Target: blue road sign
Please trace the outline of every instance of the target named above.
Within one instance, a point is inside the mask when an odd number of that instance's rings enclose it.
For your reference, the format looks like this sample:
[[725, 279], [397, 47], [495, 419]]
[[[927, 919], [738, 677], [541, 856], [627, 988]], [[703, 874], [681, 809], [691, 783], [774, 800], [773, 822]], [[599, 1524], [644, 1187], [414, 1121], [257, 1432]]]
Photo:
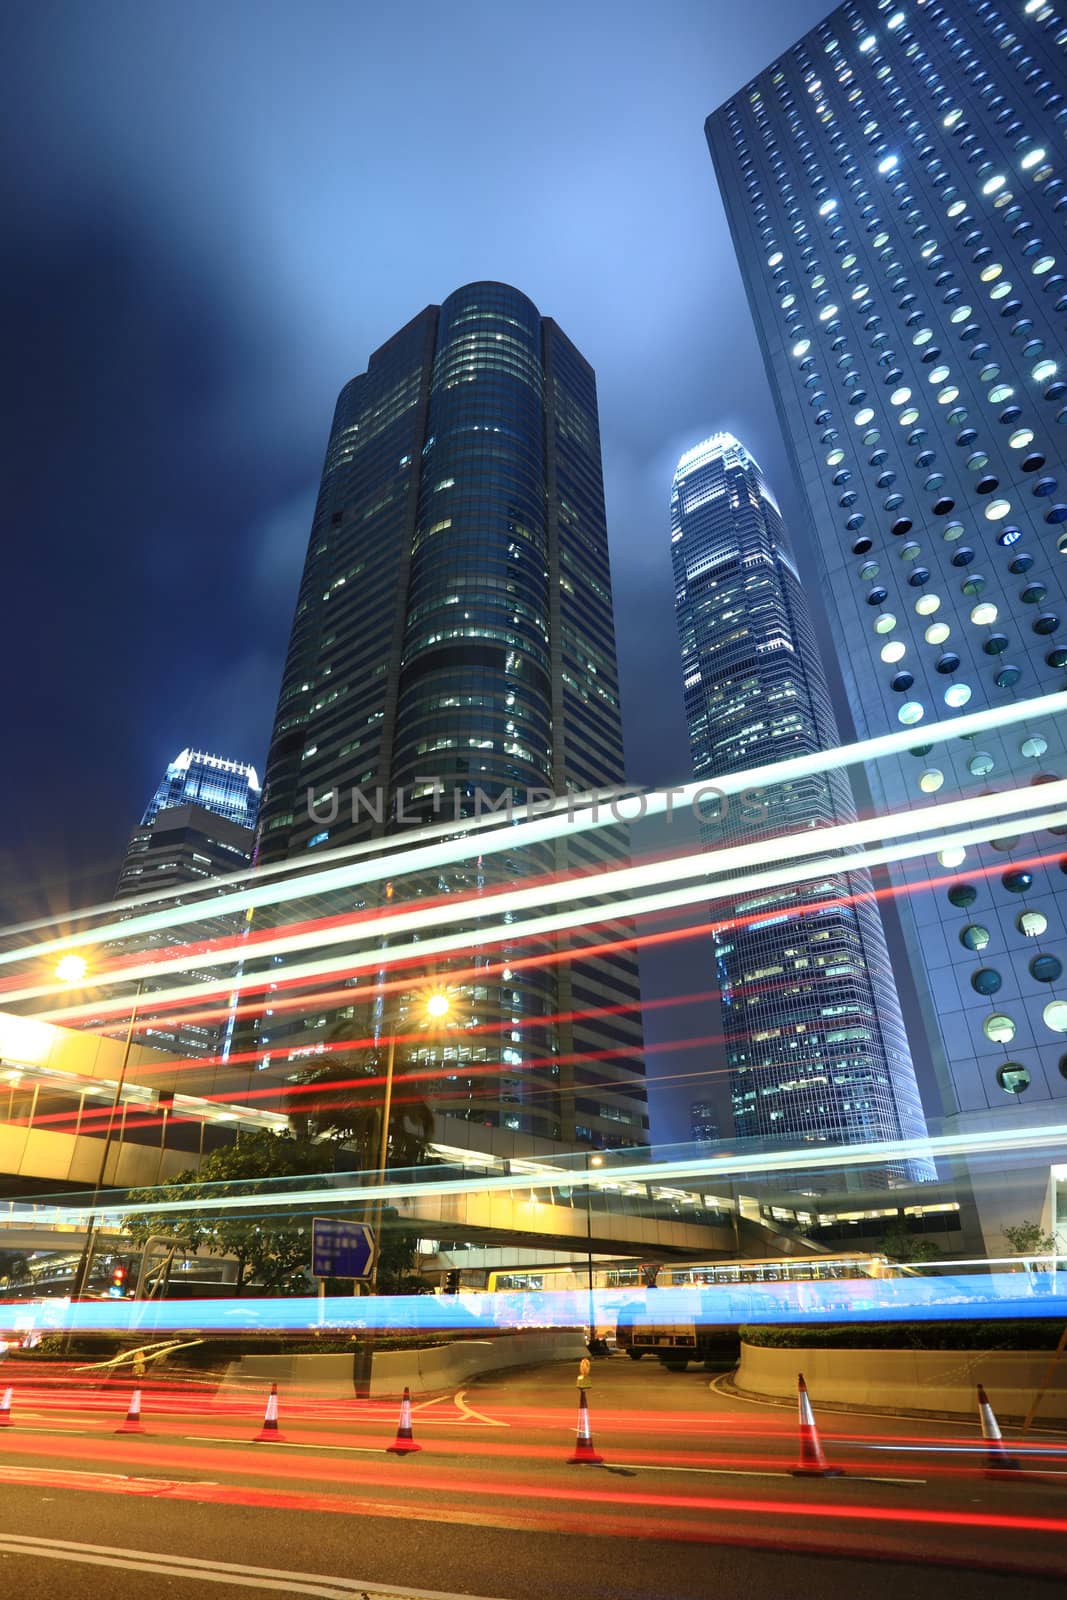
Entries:
[[374, 1230], [365, 1225], [336, 1219], [312, 1219], [312, 1275], [321, 1278], [344, 1278], [362, 1280], [370, 1277], [376, 1256], [376, 1244]]

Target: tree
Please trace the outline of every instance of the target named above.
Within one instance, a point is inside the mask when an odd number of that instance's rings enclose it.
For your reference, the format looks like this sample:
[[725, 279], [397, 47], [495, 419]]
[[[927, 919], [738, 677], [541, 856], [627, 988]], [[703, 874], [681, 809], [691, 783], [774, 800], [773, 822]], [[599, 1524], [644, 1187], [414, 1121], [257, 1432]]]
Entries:
[[[291, 1124], [298, 1137], [307, 1140], [332, 1140], [355, 1152], [362, 1171], [376, 1170], [379, 1162], [384, 1082], [388, 1068], [386, 1050], [332, 1049], [300, 1074], [299, 1088], [289, 1096], [288, 1109]], [[423, 1163], [434, 1128], [433, 1112], [412, 1081], [416, 1063], [398, 1052], [395, 1057], [386, 1167], [395, 1168], [412, 1167]], [[326, 1045], [333, 1046], [346, 1038], [354, 1027], [351, 1018], [341, 1013], [326, 1034]]]
[[31, 1277], [28, 1257], [22, 1251], [10, 1251], [2, 1250], [0, 1254], [0, 1282], [9, 1287], [15, 1287], [30, 1281]]
[[1046, 1232], [1039, 1223], [1025, 1218], [1020, 1223], [1003, 1227], [1003, 1234], [1011, 1249], [1017, 1254], [1027, 1256], [1049, 1255], [1056, 1251], [1056, 1239], [1054, 1235]]
[[904, 1264], [914, 1264], [932, 1261], [941, 1255], [940, 1249], [933, 1241], [914, 1234], [902, 1220], [898, 1219], [887, 1228], [881, 1244], [882, 1251], [894, 1261]]
[[[215, 1253], [236, 1257], [238, 1265], [236, 1293], [253, 1284], [275, 1295], [307, 1293], [311, 1255], [311, 1217], [303, 1211], [272, 1205], [273, 1186], [266, 1180], [287, 1178], [284, 1193], [317, 1187], [320, 1174], [333, 1170], [334, 1148], [328, 1143], [313, 1143], [291, 1135], [259, 1130], [242, 1135], [237, 1142], [207, 1155], [198, 1171], [181, 1172], [173, 1182], [147, 1191], [131, 1191], [129, 1199], [135, 1203], [167, 1202], [178, 1206], [176, 1211], [136, 1214], [124, 1219], [124, 1226], [139, 1244], [156, 1232], [183, 1240], [193, 1255], [203, 1246]], [[263, 1204], [249, 1209], [227, 1207], [229, 1198], [258, 1195]], [[213, 1202], [203, 1209], [181, 1209], [206, 1200]]]

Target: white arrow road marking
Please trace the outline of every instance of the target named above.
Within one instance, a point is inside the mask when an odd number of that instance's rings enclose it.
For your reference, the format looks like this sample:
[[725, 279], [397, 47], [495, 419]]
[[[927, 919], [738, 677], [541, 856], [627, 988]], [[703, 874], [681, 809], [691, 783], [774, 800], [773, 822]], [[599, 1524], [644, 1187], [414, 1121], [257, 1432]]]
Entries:
[[319, 1597], [324, 1600], [372, 1600], [478, 1600], [473, 1596], [380, 1584], [329, 1575], [295, 1572], [187, 1557], [161, 1552], [149, 1552], [42, 1538], [28, 1535], [0, 1534], [0, 1552], [143, 1572], [199, 1579], [203, 1581]]

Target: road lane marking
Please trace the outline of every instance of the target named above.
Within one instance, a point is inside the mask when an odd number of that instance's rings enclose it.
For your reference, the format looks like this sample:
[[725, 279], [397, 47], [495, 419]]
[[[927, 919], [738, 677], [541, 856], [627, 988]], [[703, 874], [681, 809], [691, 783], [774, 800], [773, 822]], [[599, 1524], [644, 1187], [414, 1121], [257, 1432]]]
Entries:
[[166, 1490], [192, 1487], [219, 1487], [219, 1481], [194, 1478], [166, 1479], [139, 1476], [121, 1473], [52, 1466], [46, 1467], [21, 1466], [0, 1464], [0, 1479], [14, 1482], [27, 1483], [37, 1477], [52, 1485], [56, 1480], [85, 1479], [94, 1482], [102, 1480], [106, 1483], [116, 1483], [139, 1489]]
[[178, 1577], [197, 1578], [202, 1581], [321, 1597], [325, 1600], [366, 1600], [377, 1595], [382, 1600], [477, 1600], [477, 1597], [346, 1578], [194, 1558], [162, 1552], [151, 1552], [49, 1539], [32, 1535], [0, 1534], [0, 1550], [8, 1553]]
[[460, 1409], [465, 1420], [473, 1418], [485, 1425], [505, 1427], [510, 1427], [509, 1423], [501, 1420], [489, 1417], [467, 1405], [465, 1398], [467, 1390], [463, 1389], [456, 1392], [454, 1396], [454, 1402]]
[[307, 1443], [276, 1438], [263, 1441], [253, 1438], [242, 1437], [181, 1435], [181, 1442], [215, 1442], [233, 1445], [268, 1443], [272, 1448], [354, 1452], [378, 1454], [386, 1451], [387, 1445], [367, 1446]]
[[[655, 1465], [645, 1463], [617, 1462], [611, 1461], [608, 1465], [626, 1468], [638, 1472], [666, 1472], [723, 1476], [769, 1478], [780, 1479], [794, 1476], [790, 1469], [767, 1470]], [[925, 1479], [853, 1474], [844, 1468], [840, 1476], [852, 1482], [881, 1484], [920, 1485], [927, 1483]]]

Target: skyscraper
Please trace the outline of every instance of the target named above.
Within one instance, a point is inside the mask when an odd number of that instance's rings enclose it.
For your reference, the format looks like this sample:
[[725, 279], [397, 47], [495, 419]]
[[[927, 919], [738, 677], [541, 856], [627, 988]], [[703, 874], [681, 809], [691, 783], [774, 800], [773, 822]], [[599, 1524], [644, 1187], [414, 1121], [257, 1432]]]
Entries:
[[254, 829], [260, 800], [260, 786], [255, 767], [186, 748], [168, 766], [142, 817], [142, 827], [151, 824], [162, 810], [177, 806], [194, 805], [248, 829]]
[[[729, 905], [729, 919], [715, 935], [715, 955], [735, 1130], [739, 1136], [832, 1144], [922, 1138], [927, 1131], [870, 875], [862, 869], [742, 896]], [[686, 709], [694, 776], [712, 778], [836, 746], [840, 742], [805, 598], [780, 513], [756, 462], [731, 434], [716, 434], [683, 455], [675, 475], [671, 501], [672, 550]], [[845, 777], [837, 771], [774, 785], [714, 804], [701, 829], [706, 846], [730, 846], [855, 820], [855, 806]], [[911, 1181], [934, 1176], [929, 1162], [888, 1162], [881, 1176], [888, 1181]]]
[[[259, 795], [259, 781], [253, 767], [186, 748], [168, 766], [128, 844], [114, 894], [117, 902], [165, 891], [177, 891], [184, 885], [200, 888], [210, 879], [236, 873], [251, 863]], [[189, 1055], [208, 1056], [218, 1052], [223, 1032], [217, 1023], [193, 1019], [180, 1022], [153, 1021], [144, 1032], [145, 1043]], [[172, 941], [166, 932], [123, 942], [122, 953], [155, 948]], [[232, 918], [220, 918], [204, 926], [204, 933], [220, 937], [240, 932], [240, 923]]]
[[691, 1102], [690, 1110], [690, 1140], [697, 1144], [711, 1145], [720, 1139], [720, 1128], [717, 1110], [713, 1102], [705, 1100]]
[[[410, 821], [459, 820], [508, 791], [585, 789], [623, 781], [621, 729], [594, 372], [562, 332], [523, 295], [502, 283], [475, 283], [420, 313], [375, 353], [339, 397], [326, 454], [265, 777], [257, 860], [267, 863], [403, 831]], [[442, 1067], [431, 1094], [437, 1110], [522, 1133], [602, 1145], [646, 1140], [638, 983], [633, 956], [621, 951], [539, 968], [514, 963], [470, 988], [446, 1039], [420, 1049], [420, 1065]], [[584, 835], [541, 851], [493, 857], [435, 877], [429, 891], [437, 895], [618, 859], [619, 841]], [[403, 998], [386, 1017], [380, 1007], [371, 1025], [382, 1034], [396, 1033], [406, 1016]]]
[[[852, 712], [861, 737], [915, 727], [912, 753], [878, 763], [868, 776], [879, 811], [1039, 782], [1064, 770], [1063, 727], [1050, 716], [934, 747], [923, 744], [922, 724], [964, 710], [1003, 707], [1065, 687], [1067, 602], [1062, 571], [1067, 504], [1063, 437], [1067, 421], [1064, 319], [1067, 308], [1064, 21], [1045, 1], [859, 0], [840, 7], [708, 119], [707, 134], [779, 414], [805, 499]], [[943, 850], [929, 888], [930, 862], [895, 868], [901, 913], [946, 1112], [1027, 1116], [1067, 1097], [1067, 990], [1063, 969], [1065, 882], [1059, 842], [1044, 833]]]

